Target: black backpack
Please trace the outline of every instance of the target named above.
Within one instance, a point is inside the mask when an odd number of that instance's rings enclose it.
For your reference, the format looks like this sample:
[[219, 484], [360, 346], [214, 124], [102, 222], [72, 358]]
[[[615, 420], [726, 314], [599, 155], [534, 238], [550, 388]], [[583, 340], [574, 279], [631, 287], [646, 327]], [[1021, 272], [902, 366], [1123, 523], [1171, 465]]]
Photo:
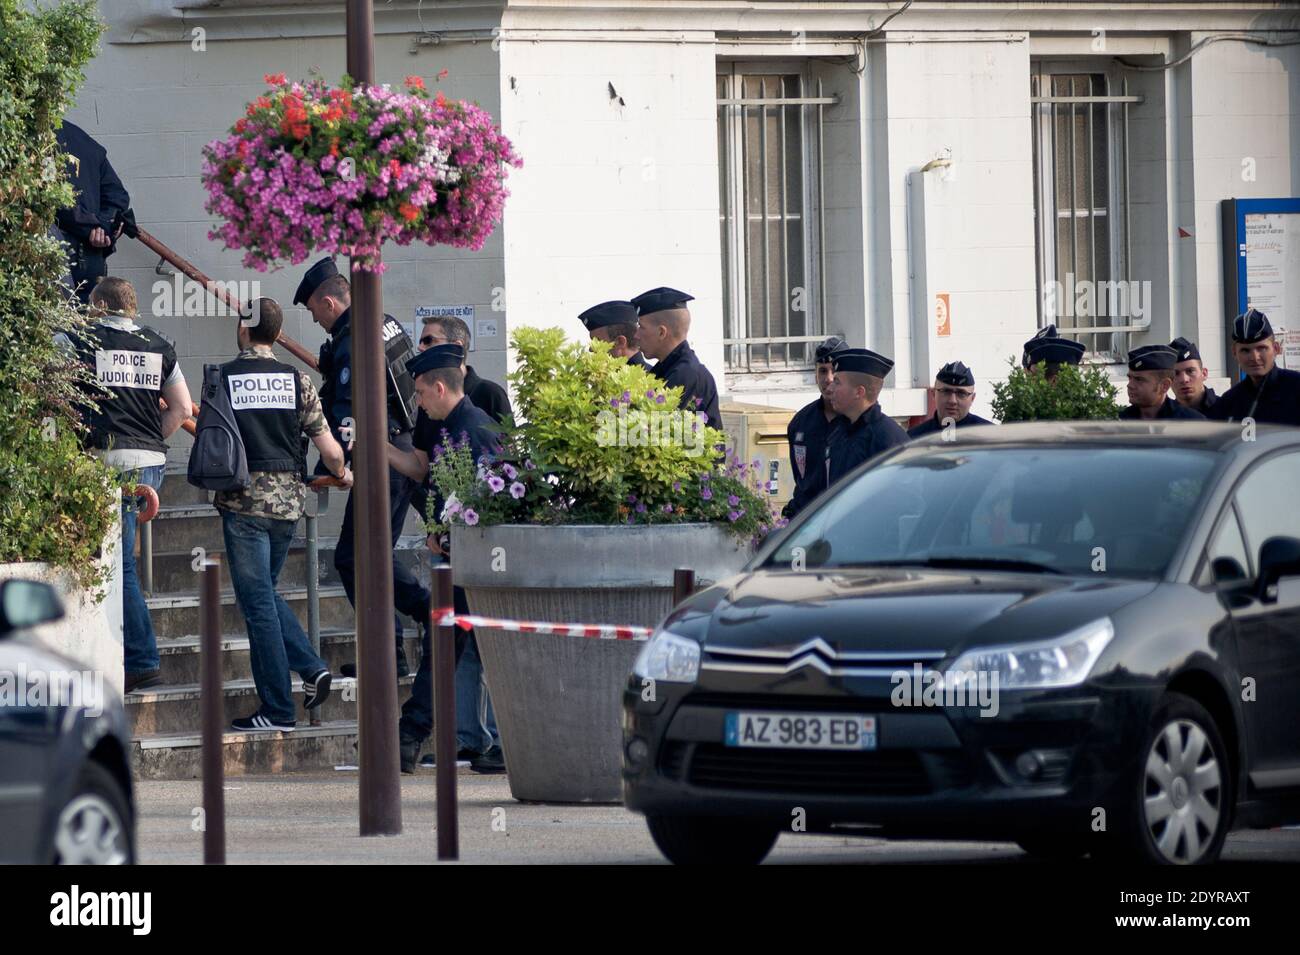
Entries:
[[201, 404], [196, 424], [195, 438], [188, 464], [187, 480], [194, 486], [215, 491], [238, 491], [249, 487], [250, 479], [245, 448], [223, 380], [221, 365], [205, 365]]

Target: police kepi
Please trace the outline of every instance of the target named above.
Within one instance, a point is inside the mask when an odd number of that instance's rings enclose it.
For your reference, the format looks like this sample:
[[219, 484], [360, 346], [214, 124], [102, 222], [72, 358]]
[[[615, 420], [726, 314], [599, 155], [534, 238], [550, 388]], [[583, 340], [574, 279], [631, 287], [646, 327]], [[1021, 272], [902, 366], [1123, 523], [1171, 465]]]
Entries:
[[1217, 420], [1242, 420], [1249, 418], [1257, 422], [1297, 426], [1300, 422], [1300, 372], [1276, 367], [1276, 359], [1279, 349], [1270, 322], [1265, 314], [1252, 308], [1235, 319], [1232, 332], [1233, 356], [1245, 377], [1222, 396], [1209, 412], [1210, 417]]
[[1079, 365], [1086, 350], [1084, 345], [1078, 342], [1060, 337], [1055, 325], [1048, 324], [1023, 345], [1022, 364], [1027, 370], [1041, 362], [1045, 363], [1045, 377], [1053, 381], [1061, 365]]
[[835, 355], [848, 347], [840, 336], [832, 336], [823, 341], [815, 350], [815, 378], [820, 394], [819, 398], [800, 409], [791, 419], [787, 428], [787, 434], [794, 487], [792, 497], [783, 510], [783, 517], [792, 518], [825, 488], [825, 447], [832, 423], [837, 415], [831, 404], [830, 391], [833, 381], [832, 361]]
[[578, 317], [588, 332], [591, 339], [611, 343], [610, 355], [627, 359], [628, 364], [650, 369], [644, 356], [635, 345], [638, 317], [637, 308], [629, 301], [615, 300], [598, 304], [582, 312]]
[[1119, 413], [1120, 420], [1149, 420], [1164, 419], [1205, 420], [1203, 415], [1178, 403], [1168, 393], [1173, 383], [1174, 369], [1179, 355], [1171, 346], [1155, 344], [1132, 349], [1128, 355], [1128, 394], [1130, 405]]
[[838, 415], [828, 440], [825, 462], [827, 487], [860, 464], [893, 447], [907, 443], [909, 439], [905, 431], [881, 410], [878, 400], [885, 379], [895, 365], [892, 360], [865, 348], [848, 348], [837, 353], [833, 359], [834, 380], [831, 392], [832, 404]]
[[687, 342], [691, 318], [687, 305], [694, 296], [671, 288], [659, 287], [643, 293], [630, 300], [638, 312], [637, 345], [646, 357], [657, 360], [652, 373], [671, 387], [683, 388], [681, 407], [705, 413], [709, 427], [722, 429], [717, 388], [712, 375], [700, 361]]
[[934, 387], [937, 408], [930, 418], [908, 430], [908, 436], [913, 439], [943, 431], [946, 427], [965, 428], [993, 423], [969, 412], [976, 394], [974, 375], [970, 368], [960, 361], [945, 364], [936, 375]]

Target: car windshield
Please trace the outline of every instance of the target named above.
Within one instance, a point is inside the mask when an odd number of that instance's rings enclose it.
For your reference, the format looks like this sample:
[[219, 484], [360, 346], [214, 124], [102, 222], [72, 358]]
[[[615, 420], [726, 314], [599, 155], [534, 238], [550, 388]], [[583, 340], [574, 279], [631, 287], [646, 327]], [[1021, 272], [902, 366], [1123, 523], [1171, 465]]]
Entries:
[[1196, 509], [1217, 460], [1214, 453], [1161, 446], [1138, 447], [1055, 447], [915, 448], [862, 473], [858, 479], [819, 502], [805, 520], [758, 559], [761, 566], [813, 569], [898, 564], [1083, 575], [1094, 573], [1149, 579], [1161, 578]]

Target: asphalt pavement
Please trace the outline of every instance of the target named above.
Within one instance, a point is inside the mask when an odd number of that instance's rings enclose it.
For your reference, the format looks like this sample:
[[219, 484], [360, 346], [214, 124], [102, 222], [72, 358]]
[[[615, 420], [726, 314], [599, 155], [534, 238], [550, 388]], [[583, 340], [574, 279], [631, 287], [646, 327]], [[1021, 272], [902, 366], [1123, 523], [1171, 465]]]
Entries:
[[[423, 770], [415, 777], [401, 777], [403, 832], [398, 836], [361, 838], [358, 834], [358, 779], [356, 771], [227, 778], [225, 785], [227, 861], [232, 864], [420, 864], [436, 862], [434, 779], [433, 770]], [[511, 798], [506, 776], [458, 775], [461, 862], [485, 864], [663, 864], [641, 817], [619, 806], [523, 804]], [[768, 860], [769, 864], [967, 864], [1040, 865], [1014, 845], [1003, 843], [900, 841], [791, 833], [782, 835]], [[137, 782], [139, 860], [146, 864], [196, 864], [202, 861], [200, 781], [147, 781]], [[1300, 829], [1239, 832], [1230, 836], [1221, 861], [1225, 865], [1264, 862], [1300, 862]]]

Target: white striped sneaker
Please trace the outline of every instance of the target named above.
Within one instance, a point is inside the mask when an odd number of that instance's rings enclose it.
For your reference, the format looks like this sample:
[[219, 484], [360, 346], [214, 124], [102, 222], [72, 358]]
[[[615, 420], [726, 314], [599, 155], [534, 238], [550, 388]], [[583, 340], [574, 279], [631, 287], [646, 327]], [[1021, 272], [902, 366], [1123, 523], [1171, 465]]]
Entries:
[[332, 674], [328, 669], [324, 669], [303, 680], [302, 684], [304, 692], [304, 704], [306, 709], [310, 710], [318, 707], [329, 697], [332, 680]]
[[231, 725], [235, 730], [244, 732], [267, 731], [279, 731], [286, 732], [294, 730], [297, 722], [292, 720], [283, 722], [272, 720], [259, 712], [249, 717], [238, 718], [232, 721]]

